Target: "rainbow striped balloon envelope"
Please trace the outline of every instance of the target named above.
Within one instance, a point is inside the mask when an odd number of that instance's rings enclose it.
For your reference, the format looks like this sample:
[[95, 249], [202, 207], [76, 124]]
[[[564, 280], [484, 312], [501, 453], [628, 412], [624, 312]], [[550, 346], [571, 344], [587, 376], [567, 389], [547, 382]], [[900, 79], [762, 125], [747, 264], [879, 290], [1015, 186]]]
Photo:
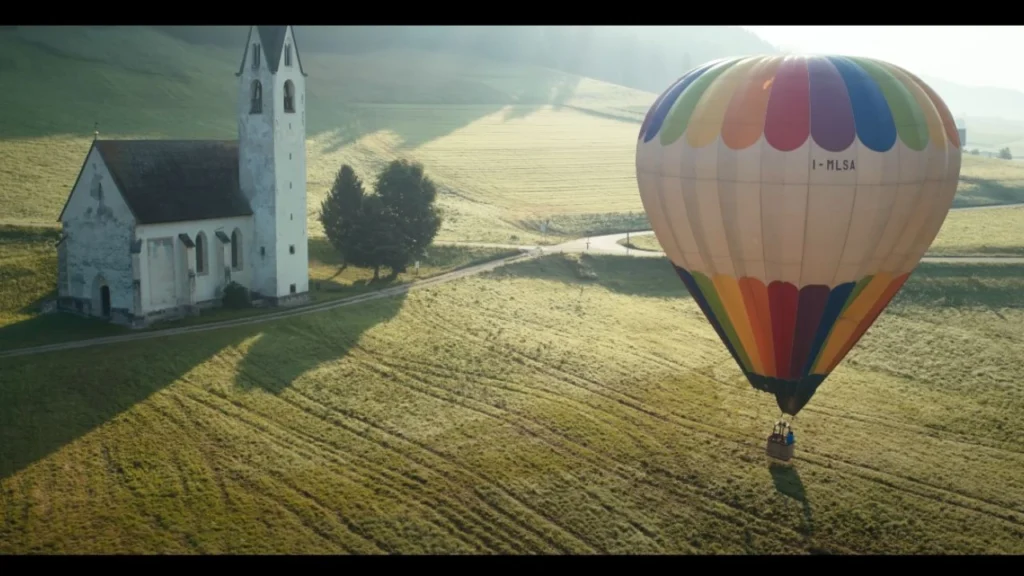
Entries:
[[918, 77], [894, 65], [873, 59], [837, 56], [774, 55], [734, 58], [712, 62], [688, 72], [656, 99], [641, 126], [636, 153], [637, 180], [642, 201], [658, 241], [687, 288], [754, 388], [773, 393], [782, 412], [794, 416], [867, 330], [905, 282], [939, 231], [956, 193], [961, 163], [961, 145], [953, 118], [941, 98]]

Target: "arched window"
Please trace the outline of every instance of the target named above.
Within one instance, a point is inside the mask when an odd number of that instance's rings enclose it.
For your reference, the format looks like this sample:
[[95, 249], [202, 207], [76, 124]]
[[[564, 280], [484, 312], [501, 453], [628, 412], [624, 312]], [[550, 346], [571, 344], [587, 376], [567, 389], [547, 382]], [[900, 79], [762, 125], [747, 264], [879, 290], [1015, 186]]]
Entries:
[[260, 46], [254, 43], [252, 46], [252, 66], [253, 70], [258, 70], [260, 66], [261, 57], [260, 50]]
[[195, 244], [195, 248], [196, 270], [197, 274], [203, 274], [207, 273], [207, 268], [206, 263], [207, 259], [206, 248], [206, 238], [204, 232], [199, 232], [196, 237]]
[[287, 80], [284, 85], [284, 111], [290, 113], [294, 113], [295, 109], [294, 102], [294, 86], [291, 80]]
[[242, 240], [242, 235], [239, 229], [236, 228], [232, 233], [231, 238], [231, 265], [233, 270], [241, 270], [243, 265], [243, 261], [242, 257], [243, 253]]
[[253, 80], [251, 88], [251, 105], [250, 114], [258, 114], [262, 112], [262, 86], [259, 80]]

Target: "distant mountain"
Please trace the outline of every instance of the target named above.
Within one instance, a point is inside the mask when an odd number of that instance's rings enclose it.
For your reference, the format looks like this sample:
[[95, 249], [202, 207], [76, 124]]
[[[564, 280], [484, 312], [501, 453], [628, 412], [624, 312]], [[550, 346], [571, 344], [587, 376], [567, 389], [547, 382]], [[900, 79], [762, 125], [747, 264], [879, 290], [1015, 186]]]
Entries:
[[955, 117], [980, 118], [999, 118], [1024, 123], [1024, 93], [1012, 89], [992, 87], [979, 87], [962, 85], [938, 78], [921, 75], [922, 79], [927, 82], [936, 90], [946, 103]]
[[[711, 60], [734, 55], [772, 53], [779, 51], [748, 30], [731, 26], [656, 26], [652, 27], [550, 26], [296, 26], [297, 41], [303, 51], [348, 54], [399, 48], [457, 53], [521, 64], [541, 66], [651, 92], [659, 93], [692, 68]], [[157, 26], [161, 31], [194, 44], [210, 44], [234, 48], [242, 44], [248, 31], [247, 26]]]

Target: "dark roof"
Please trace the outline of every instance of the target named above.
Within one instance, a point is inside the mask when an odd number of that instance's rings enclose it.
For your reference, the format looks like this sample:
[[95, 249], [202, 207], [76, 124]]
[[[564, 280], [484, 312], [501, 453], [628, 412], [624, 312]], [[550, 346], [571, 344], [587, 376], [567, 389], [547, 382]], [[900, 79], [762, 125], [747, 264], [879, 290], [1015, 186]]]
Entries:
[[93, 143], [102, 157], [125, 201], [139, 224], [149, 224], [252, 215], [252, 209], [239, 188], [238, 141], [196, 140], [98, 140]]
[[[259, 36], [267, 64], [272, 73], [277, 73], [280, 64], [288, 26], [254, 26]], [[239, 70], [236, 76], [240, 76], [243, 72], [246, 60], [248, 56], [252, 30], [252, 26], [247, 40]], [[308, 76], [303, 70], [301, 60], [298, 56], [297, 38], [293, 28], [293, 56], [298, 62], [300, 73], [304, 76]]]

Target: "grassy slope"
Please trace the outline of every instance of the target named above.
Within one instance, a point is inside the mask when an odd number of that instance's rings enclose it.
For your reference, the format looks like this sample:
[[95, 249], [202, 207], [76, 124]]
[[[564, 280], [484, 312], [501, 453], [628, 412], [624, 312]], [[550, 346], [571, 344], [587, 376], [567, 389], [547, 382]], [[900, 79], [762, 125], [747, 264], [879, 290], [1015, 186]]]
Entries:
[[798, 445], [794, 467], [770, 467], [762, 452], [766, 427], [778, 413], [772, 400], [750, 388], [675, 276], [660, 260], [607, 257], [582, 260], [598, 279], [583, 284], [574, 261], [558, 256], [388, 300], [260, 326], [104, 348], [0, 361], [5, 378], [0, 406], [0, 552], [406, 552], [599, 552], [770, 553], [775, 552], [1024, 553], [1024, 485], [1021, 480], [1024, 399], [1017, 376], [1024, 367], [1023, 280], [1020, 268], [928, 266], [912, 279], [892, 306], [797, 419]]
[[[553, 231], [568, 236], [642, 228], [646, 225], [634, 180], [634, 141], [639, 122], [656, 95], [549, 70], [441, 54], [405, 51], [349, 55], [303, 54], [308, 77], [309, 221], [312, 234], [321, 232], [315, 214], [341, 162], [352, 163], [366, 180], [388, 160], [402, 155], [423, 161], [443, 191], [440, 201], [448, 216], [439, 241], [543, 242], [537, 223], [550, 217]], [[237, 50], [190, 45], [146, 28], [112, 28], [102, 32], [73, 28], [0, 31], [0, 82], [17, 84], [21, 89], [0, 92], [0, 201], [6, 207], [0, 221], [19, 223], [52, 223], [59, 212], [89, 144], [94, 120], [105, 137], [235, 138]], [[1024, 166], [968, 156], [958, 205], [1024, 201]]]

